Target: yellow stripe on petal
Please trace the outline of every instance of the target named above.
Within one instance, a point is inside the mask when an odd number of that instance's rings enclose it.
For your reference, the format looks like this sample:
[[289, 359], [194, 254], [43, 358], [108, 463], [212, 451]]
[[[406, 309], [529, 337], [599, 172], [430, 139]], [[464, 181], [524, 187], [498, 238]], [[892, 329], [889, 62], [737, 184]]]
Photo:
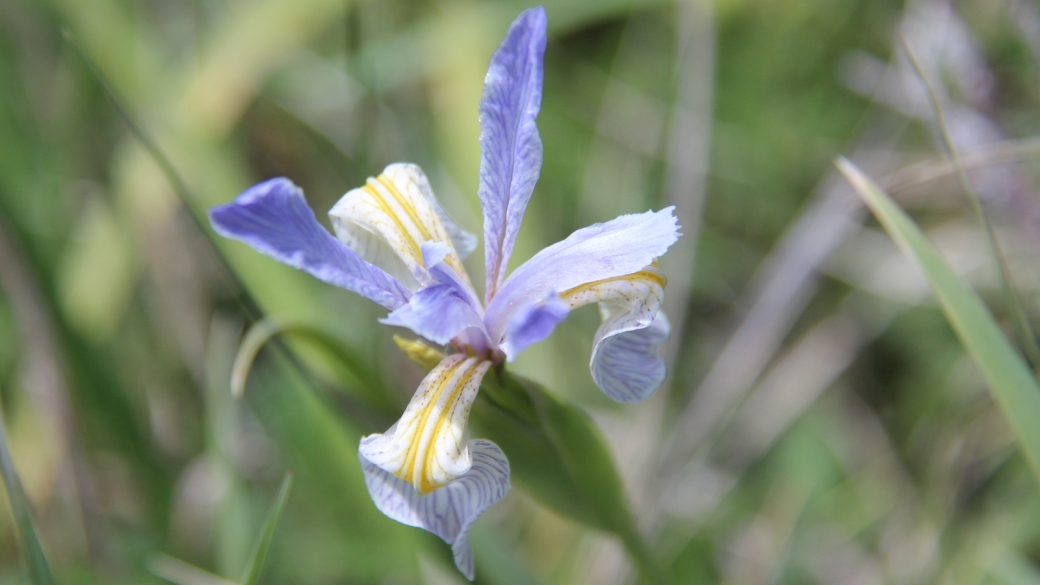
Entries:
[[368, 460], [395, 476], [412, 484], [419, 493], [424, 495], [446, 485], [469, 470], [471, 463], [470, 455], [464, 441], [465, 429], [472, 403], [476, 396], [481, 381], [491, 364], [488, 360], [457, 354], [446, 358], [428, 374], [419, 387], [398, 423], [384, 434], [366, 437], [361, 444], [360, 453]]
[[572, 310], [591, 303], [600, 302], [627, 306], [634, 312], [644, 312], [637, 309], [642, 308], [651, 312], [650, 319], [655, 314], [664, 298], [664, 290], [668, 279], [653, 264], [635, 273], [591, 282], [571, 288], [559, 294], [560, 300]]
[[[400, 271], [388, 265], [382, 246], [388, 247], [411, 276], [422, 283], [426, 277], [426, 269], [421, 250], [423, 242], [440, 242], [449, 246], [450, 250], [444, 261], [468, 282], [468, 278], [461, 259], [472, 250], [476, 240], [452, 222], [440, 207], [422, 170], [416, 165], [400, 163], [388, 166], [377, 178], [369, 178], [364, 186], [352, 190], [343, 196], [330, 212], [330, 217], [338, 237], [364, 258], [400, 277]], [[373, 235], [380, 241], [372, 242]]]

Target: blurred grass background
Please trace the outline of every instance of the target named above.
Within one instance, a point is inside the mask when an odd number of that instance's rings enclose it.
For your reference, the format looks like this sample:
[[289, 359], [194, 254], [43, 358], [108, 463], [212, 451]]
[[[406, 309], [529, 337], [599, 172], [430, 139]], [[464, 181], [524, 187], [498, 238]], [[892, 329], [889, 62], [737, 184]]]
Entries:
[[[1036, 182], [1040, 8], [1033, 0], [561, 0], [546, 2], [550, 26], [541, 127], [546, 162], [521, 231], [513, 266], [577, 228], [627, 213], [676, 204], [685, 235], [662, 261], [668, 287], [670, 380], [648, 403], [614, 405], [593, 386], [586, 365], [597, 317], [591, 308], [572, 315], [550, 340], [524, 353], [514, 369], [588, 409], [609, 438], [642, 529], [675, 583], [1040, 583], [1040, 497], [1004, 419], [931, 297], [925, 279], [866, 214], [830, 162], [843, 153], [882, 181], [1011, 330], [982, 234], [944, 160], [920, 82], [896, 46], [904, 35], [939, 88], [953, 135], [996, 227], [1032, 319], [1040, 314], [1040, 210]], [[205, 210], [261, 179], [284, 174], [303, 187], [320, 220], [341, 194], [394, 161], [414, 161], [424, 167], [445, 207], [464, 227], [479, 235], [477, 107], [488, 58], [525, 3], [453, 0], [0, 0], [0, 396], [10, 444], [59, 583], [165, 583], [159, 574], [197, 585], [218, 582], [176, 563], [174, 557], [225, 577], [239, 575], [287, 467], [297, 471], [265, 583], [459, 583], [446, 547], [432, 536], [387, 520], [371, 506], [356, 460], [357, 439], [392, 424], [423, 374], [396, 350], [375, 306], [205, 232]], [[502, 584], [629, 583], [636, 578], [617, 540], [560, 518], [517, 487], [476, 525], [477, 582]], [[289, 335], [285, 350], [261, 353], [244, 403], [228, 393], [231, 365], [254, 304], [281, 322], [330, 332], [331, 344]], [[24, 582], [10, 512], [0, 509], [0, 583]], [[142, 130], [168, 158], [186, 187], [181, 192], [137, 134]], [[467, 264], [480, 275], [482, 249]]]

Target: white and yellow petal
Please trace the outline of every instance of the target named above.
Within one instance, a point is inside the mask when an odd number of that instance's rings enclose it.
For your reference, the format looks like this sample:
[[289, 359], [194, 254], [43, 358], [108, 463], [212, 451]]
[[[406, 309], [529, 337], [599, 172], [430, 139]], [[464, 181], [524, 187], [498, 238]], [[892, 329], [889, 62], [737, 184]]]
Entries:
[[412, 485], [418, 494], [425, 495], [443, 487], [469, 471], [472, 463], [470, 450], [464, 441], [466, 425], [472, 403], [475, 398], [481, 382], [491, 363], [484, 359], [457, 354], [446, 358], [425, 377], [399, 421], [385, 433], [367, 436], [362, 441], [358, 452], [363, 458], [396, 477]]
[[560, 294], [560, 300], [572, 309], [594, 302], [599, 303], [602, 322], [594, 338], [590, 367], [594, 381], [611, 398], [620, 402], [638, 402], [648, 397], [665, 379], [665, 365], [657, 353], [657, 346], [669, 337], [670, 326], [660, 308], [664, 298], [666, 278], [653, 264], [635, 273], [579, 285]]
[[376, 507], [390, 518], [407, 525], [422, 528], [435, 534], [451, 545], [456, 566], [471, 581], [474, 577], [473, 559], [468, 537], [472, 527], [481, 514], [504, 497], [510, 489], [510, 466], [504, 454], [498, 446], [487, 440], [475, 439], [466, 445], [472, 460], [470, 469], [450, 484], [427, 495], [420, 495], [404, 481], [367, 460], [363, 455], [359, 456], [368, 490]]
[[639, 271], [621, 276], [594, 281], [578, 285], [559, 294], [560, 301], [567, 305], [571, 310], [595, 302], [612, 304], [626, 308], [627, 319], [645, 326], [652, 320], [659, 309], [664, 297], [664, 291], [667, 281], [663, 274], [657, 269], [656, 264], [652, 264]]
[[351, 190], [342, 197], [328, 214], [338, 237], [365, 259], [398, 276], [403, 272], [424, 284], [428, 278], [422, 252], [423, 242], [438, 242], [446, 244], [451, 249], [443, 260], [463, 278], [469, 280], [461, 261], [475, 248], [476, 238], [463, 230], [451, 220], [438, 203], [423, 171], [416, 165], [404, 163], [388, 165], [378, 177], [368, 179], [364, 186]]

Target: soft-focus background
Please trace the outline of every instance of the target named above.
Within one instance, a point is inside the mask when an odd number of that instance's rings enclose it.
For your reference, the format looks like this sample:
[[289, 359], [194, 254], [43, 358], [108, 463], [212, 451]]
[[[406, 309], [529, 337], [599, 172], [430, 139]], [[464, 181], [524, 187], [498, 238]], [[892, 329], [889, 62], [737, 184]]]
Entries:
[[[621, 407], [597, 391], [586, 368], [596, 311], [580, 310], [514, 368], [589, 411], [610, 441], [641, 529], [676, 583], [1023, 583], [1040, 583], [1040, 494], [1002, 416], [934, 301], [922, 276], [869, 217], [831, 165], [843, 153], [884, 183], [1006, 324], [1009, 315], [976, 221], [944, 161], [922, 86], [899, 47], [905, 36], [938, 89], [954, 140], [966, 159], [1032, 317], [1040, 318], [1040, 208], [1034, 135], [1040, 125], [1040, 8], [1034, 0], [549, 0], [544, 103], [539, 119], [546, 161], [521, 231], [513, 264], [580, 227], [628, 213], [675, 204], [685, 235], [660, 263], [669, 278], [667, 309], [673, 323], [669, 382], [644, 404]], [[379, 515], [366, 495], [355, 455], [358, 437], [388, 427], [423, 375], [397, 351], [375, 305], [282, 266], [234, 242], [214, 242], [198, 218], [258, 180], [284, 174], [303, 187], [320, 220], [341, 194], [394, 161], [413, 161], [424, 167], [445, 207], [466, 229], [479, 234], [477, 105], [489, 56], [525, 3], [453, 0], [0, 0], [0, 396], [12, 450], [58, 583], [162, 584], [161, 574], [199, 585], [216, 583], [180, 561], [232, 579], [239, 574], [286, 468], [297, 476], [270, 558], [266, 583], [459, 583], [445, 544]], [[624, 585], [637, 579], [617, 539], [567, 521], [517, 487], [477, 524], [474, 539], [479, 583]], [[246, 294], [283, 323], [320, 327], [333, 338], [324, 345], [286, 336], [295, 365], [286, 367], [285, 350], [260, 353], [244, 402], [229, 394], [230, 369], [242, 335], [257, 314], [242, 309]], [[24, 582], [11, 515], [0, 506], [0, 583]], [[467, 264], [479, 276], [483, 263], [480, 248]]]

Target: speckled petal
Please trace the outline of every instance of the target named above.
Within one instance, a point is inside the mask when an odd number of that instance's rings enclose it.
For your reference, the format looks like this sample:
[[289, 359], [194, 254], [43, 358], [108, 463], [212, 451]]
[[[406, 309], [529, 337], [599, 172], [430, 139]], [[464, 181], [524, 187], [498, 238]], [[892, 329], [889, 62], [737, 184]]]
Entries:
[[419, 494], [428, 494], [446, 485], [469, 470], [472, 456], [464, 446], [463, 439], [471, 405], [476, 396], [481, 382], [492, 362], [483, 359], [456, 354], [446, 358], [426, 376], [420, 385], [400, 420], [384, 434], [374, 434], [363, 439], [359, 451], [364, 458], [395, 476], [411, 484]]
[[594, 381], [611, 398], [620, 402], [638, 402], [648, 397], [664, 380], [666, 367], [656, 351], [658, 345], [669, 337], [668, 321], [660, 311], [667, 279], [652, 265], [634, 273], [579, 285], [560, 294], [561, 302], [572, 309], [598, 301], [603, 321], [594, 338], [590, 367]]
[[664, 254], [679, 236], [673, 209], [669, 207], [660, 211], [620, 216], [608, 222], [579, 229], [562, 241], [544, 249], [519, 267], [508, 277], [486, 309], [485, 322], [492, 340], [499, 344], [514, 312], [535, 303], [543, 302], [552, 292], [559, 292], [562, 299], [568, 289], [637, 272], [649, 265], [658, 257]]

